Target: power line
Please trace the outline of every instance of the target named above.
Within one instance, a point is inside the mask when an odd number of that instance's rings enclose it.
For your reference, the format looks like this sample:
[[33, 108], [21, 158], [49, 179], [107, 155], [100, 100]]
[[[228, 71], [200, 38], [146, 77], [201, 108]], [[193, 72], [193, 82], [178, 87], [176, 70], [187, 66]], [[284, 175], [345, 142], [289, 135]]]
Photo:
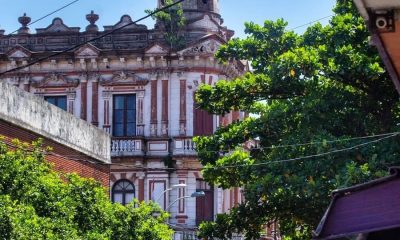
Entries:
[[289, 159], [272, 161], [261, 163], [257, 163], [250, 165], [240, 164], [242, 165], [230, 165], [221, 166], [219, 167], [217, 166], [209, 167], [213, 169], [230, 168], [247, 167], [262, 166], [269, 165], [277, 163], [285, 163], [314, 158], [318, 157], [325, 156], [337, 153], [349, 151], [358, 148], [366, 146], [371, 144], [380, 142], [387, 139], [394, 137], [399, 135], [399, 133], [396, 133], [379, 139], [356, 145], [347, 148], [335, 150], [318, 154], [311, 155], [300, 157]]
[[[250, 149], [252, 150], [275, 149], [284, 148], [299, 147], [313, 145], [326, 144], [344, 142], [359, 140], [369, 139], [374, 138], [389, 136], [396, 135], [400, 135], [400, 132], [389, 132], [391, 133], [386, 133], [374, 135], [370, 135], [359, 137], [348, 138], [342, 139], [332, 140], [320, 141], [316, 141], [304, 143], [285, 145], [268, 146], [264, 147], [256, 147]], [[229, 152], [233, 150], [231, 149], [227, 150], [212, 151], [208, 150], [202, 151], [200, 152], [211, 153], [218, 153]], [[82, 155], [62, 155], [64, 156], [75, 157], [79, 157]]]
[[[204, 169], [227, 169], [232, 168], [253, 167], [257, 167], [269, 165], [273, 164], [293, 162], [303, 160], [325, 156], [348, 151], [375, 143], [377, 143], [396, 136], [400, 135], [400, 132], [395, 132], [395, 133], [382, 137], [378, 139], [355, 145], [351, 147], [329, 151], [323, 153], [294, 158], [281, 160], [270, 161], [261, 163], [257, 163], [249, 165], [243, 164], [234, 165], [216, 166], [196, 168], [188, 168], [180, 169], [178, 170], [196, 171], [200, 171]], [[134, 168], [140, 170], [176, 170], [176, 168], [157, 168], [134, 166], [125, 164], [111, 163], [105, 163], [86, 159], [78, 158], [73, 158], [70, 156], [83, 157], [79, 155], [62, 155], [52, 152], [40, 152], [43, 154], [63, 158], [67, 160], [71, 160], [89, 163], [94, 164], [121, 166], [121, 167]], [[14, 148], [19, 147], [7, 142], [3, 142], [7, 145]], [[33, 150], [29, 149], [23, 149], [28, 151], [33, 152]]]
[[326, 16], [319, 19], [317, 19], [313, 21], [306, 23], [290, 29], [291, 30], [293, 30], [307, 26], [320, 21], [334, 16], [333, 13], [332, 15]]
[[114, 29], [106, 33], [105, 33], [76, 45], [67, 49], [50, 55], [26, 64], [0, 73], [0, 76], [5, 75], [3, 74], [9, 73], [23, 69], [53, 57], [66, 53], [84, 45], [88, 43], [93, 42], [100, 39], [112, 34], [113, 34], [118, 31], [129, 26], [136, 24], [141, 21], [153, 16], [158, 13], [166, 10], [176, 5], [181, 3], [186, 0], [179, 0], [171, 4], [158, 9], [157, 9], [149, 14], [137, 20], [122, 26]]
[[370, 135], [361, 137], [347, 138], [343, 139], [331, 140], [321, 141], [315, 142], [311, 142], [298, 144], [284, 145], [270, 146], [266, 147], [254, 148], [253, 149], [257, 150], [268, 149], [287, 148], [292, 147], [296, 147], [312, 145], [326, 144], [333, 143], [343, 142], [350, 141], [367, 139], [381, 137], [397, 134], [400, 134], [400, 132], [390, 132], [392, 133], [387, 133], [374, 135]]
[[[115, 29], [111, 30], [111, 31], [94, 38], [88, 40], [67, 49], [50, 55], [39, 59], [30, 63], [25, 64], [25, 65], [14, 68], [0, 73], [0, 76], [5, 75], [3, 74], [9, 73], [23, 69], [31, 66], [35, 64], [56, 56], [60, 55], [73, 50], [86, 44], [100, 39], [104, 37], [112, 34], [124, 28], [137, 23], [148, 18], [153, 16], [159, 12], [164, 11], [186, 0], [180, 0], [176, 2], [158, 9], [147, 15], [135, 21]], [[28, 25], [29, 26], [67, 7], [81, 0], [76, 0], [38, 19]], [[303, 27], [327, 18], [334, 16], [335, 15], [330, 15], [310, 22], [293, 28], [290, 30], [294, 30], [298, 28]], [[17, 30], [11, 33], [11, 34], [16, 32]]]
[[[396, 132], [391, 134], [379, 135], [384, 137], [378, 139], [355, 145], [351, 147], [340, 149], [330, 151], [318, 154], [311, 155], [300, 157], [282, 160], [278, 160], [261, 163], [258, 163], [250, 165], [243, 164], [241, 165], [233, 165], [219, 166], [205, 167], [208, 169], [220, 169], [246, 167], [255, 167], [262, 166], [279, 163], [284, 163], [297, 161], [302, 160], [319, 157], [325, 156], [342, 152], [346, 152], [354, 149], [366, 146], [371, 144], [380, 142], [390, 138], [396, 137], [396, 136], [400, 135], [400, 132]], [[137, 168], [143, 170], [175, 170], [175, 168], [157, 168], [139, 167], [130, 165], [122, 164], [116, 164], [112, 163], [112, 165], [133, 168], [131, 167]], [[197, 171], [205, 169], [203, 168], [186, 168], [183, 170], [190, 170]]]
[[[389, 135], [378, 139], [355, 145], [351, 147], [340, 149], [330, 151], [318, 154], [311, 155], [289, 159], [270, 161], [262, 163], [257, 163], [249, 165], [243, 164], [233, 165], [217, 166], [213, 166], [200, 168], [192, 168], [178, 169], [180, 170], [197, 171], [207, 169], [226, 169], [231, 168], [254, 167], [258, 167], [263, 166], [280, 163], [285, 163], [292, 162], [314, 158], [330, 155], [342, 152], [346, 152], [355, 149], [366, 146], [371, 144], [380, 142], [385, 140], [399, 135], [400, 133], [396, 133]], [[176, 170], [176, 168], [155, 168], [141, 167], [137, 167], [138, 169], [143, 170]], [[131, 168], [133, 167], [136, 168], [136, 166], [134, 166], [123, 164], [111, 164], [113, 165]]]
[[[71, 2], [51, 12], [38, 19], [35, 20], [27, 25], [28, 26], [30, 26], [50, 16], [70, 6], [79, 1], [81, 0], [75, 0]], [[19, 29], [16, 30], [10, 33], [10, 35], [16, 32], [18, 32]]]

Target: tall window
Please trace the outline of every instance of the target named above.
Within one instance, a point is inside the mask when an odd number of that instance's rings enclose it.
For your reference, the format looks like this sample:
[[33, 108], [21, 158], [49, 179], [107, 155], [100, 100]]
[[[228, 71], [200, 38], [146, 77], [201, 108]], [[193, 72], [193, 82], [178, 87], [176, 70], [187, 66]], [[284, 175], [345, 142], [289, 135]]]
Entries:
[[204, 191], [205, 195], [206, 196], [202, 197], [196, 198], [196, 225], [200, 225], [203, 221], [213, 221], [214, 219], [214, 194], [213, 187], [208, 184], [208, 183], [201, 179], [197, 179], [196, 182], [196, 191]]
[[133, 93], [129, 95], [115, 95], [113, 99], [113, 136], [120, 137], [128, 137], [136, 135], [136, 97]]
[[213, 115], [204, 110], [198, 109], [197, 105], [195, 103], [194, 108], [194, 114], [193, 119], [194, 123], [194, 136], [208, 136], [213, 134]]
[[133, 184], [130, 181], [126, 180], [121, 180], [117, 182], [113, 185], [112, 192], [112, 201], [115, 202], [122, 203], [120, 204], [125, 205], [131, 202], [135, 197], [135, 188]]
[[66, 96], [46, 96], [44, 97], [45, 101], [46, 101], [66, 111], [67, 111], [67, 100]]

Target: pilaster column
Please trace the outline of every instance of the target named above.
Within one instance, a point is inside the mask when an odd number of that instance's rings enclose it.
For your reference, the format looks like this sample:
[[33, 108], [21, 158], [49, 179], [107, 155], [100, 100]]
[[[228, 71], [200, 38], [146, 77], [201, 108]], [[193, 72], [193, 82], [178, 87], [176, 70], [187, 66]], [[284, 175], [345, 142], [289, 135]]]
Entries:
[[201, 83], [203, 84], [207, 83], [205, 82], [206, 76], [205, 75], [201, 75]]
[[[183, 197], [187, 195], [186, 188], [178, 188], [177, 191], [178, 191], [178, 195], [177, 197], [182, 199], [179, 200], [177, 206], [177, 213], [175, 217], [177, 222], [177, 224], [186, 224], [186, 222], [188, 218], [186, 204], [187, 201]], [[184, 170], [181, 169], [185, 166], [183, 166], [183, 160], [178, 158], [177, 163], [177, 172], [176, 172], [178, 179], [178, 183], [181, 184], [187, 184], [188, 182], [188, 171]]]
[[99, 123], [98, 118], [98, 88], [99, 84], [97, 78], [94, 78], [92, 82], [92, 123], [94, 126], [98, 126]]
[[138, 176], [138, 200], [141, 202], [145, 200], [144, 198], [145, 190], [145, 174], [143, 173]]
[[87, 120], [87, 79], [83, 78], [82, 77], [81, 84], [81, 113], [80, 115], [81, 119], [86, 120]]
[[68, 111], [69, 113], [74, 115], [74, 107], [76, 96], [76, 91], [75, 93], [74, 89], [70, 89], [70, 90], [67, 94], [67, 103]]
[[141, 91], [137, 93], [137, 135], [139, 136], [143, 136], [144, 134], [144, 127], [145, 125], [143, 119], [144, 112], [143, 109], [144, 95], [144, 91]]
[[30, 78], [31, 77], [27, 76], [23, 78], [23, 88], [26, 92], [30, 92]]
[[179, 131], [180, 135], [186, 135], [186, 80], [180, 80], [180, 120]]
[[110, 101], [111, 95], [112, 97], [111, 91], [103, 91], [102, 95], [104, 103], [104, 119], [103, 130], [108, 133], [111, 134], [110, 117]]
[[157, 86], [157, 80], [152, 80], [151, 83], [151, 109], [150, 134], [152, 136], [156, 136], [157, 134], [157, 127], [158, 123], [157, 114], [157, 93], [158, 95]]
[[169, 105], [169, 97], [168, 84], [168, 80], [162, 80], [162, 120], [161, 122], [162, 126], [161, 131], [163, 136], [167, 136], [168, 134], [168, 123], [169, 113], [168, 109]]

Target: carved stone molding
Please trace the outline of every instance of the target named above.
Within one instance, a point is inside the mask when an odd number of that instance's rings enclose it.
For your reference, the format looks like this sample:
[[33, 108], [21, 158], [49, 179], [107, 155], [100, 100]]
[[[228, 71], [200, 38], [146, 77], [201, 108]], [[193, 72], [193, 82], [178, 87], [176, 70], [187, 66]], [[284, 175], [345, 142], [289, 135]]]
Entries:
[[75, 100], [76, 98], [76, 92], [72, 90], [69, 90], [67, 93], [67, 99], [71, 100]]
[[42, 80], [32, 81], [32, 85], [37, 88], [56, 87], [64, 87], [69, 88], [78, 86], [80, 82], [79, 79], [73, 78], [67, 78], [65, 74], [53, 72], [53, 73], [46, 74]]
[[149, 82], [148, 80], [138, 76], [134, 73], [129, 71], [116, 71], [118, 72], [114, 72], [113, 76], [111, 78], [107, 79], [103, 77], [100, 77], [100, 84], [103, 86], [109, 86], [128, 85], [143, 86], [147, 84]]
[[170, 72], [166, 70], [160, 69], [156, 69], [158, 70], [154, 70], [149, 73], [149, 79], [168, 79], [170, 76]]
[[212, 54], [214, 55], [217, 51], [221, 44], [215, 40], [212, 39], [195, 45], [180, 52], [181, 55], [191, 55], [208, 54]]
[[105, 99], [110, 99], [112, 96], [112, 91], [106, 90], [108, 91], [103, 91], [102, 93], [102, 97]]

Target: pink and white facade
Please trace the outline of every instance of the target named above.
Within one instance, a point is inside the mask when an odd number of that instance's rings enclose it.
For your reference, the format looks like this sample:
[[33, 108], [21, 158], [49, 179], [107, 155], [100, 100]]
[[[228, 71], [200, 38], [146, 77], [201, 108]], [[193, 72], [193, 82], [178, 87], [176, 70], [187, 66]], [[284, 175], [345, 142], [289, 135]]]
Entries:
[[[163, 32], [160, 28], [150, 29], [143, 25], [132, 25], [100, 40], [18, 71], [1, 76], [0, 81], [6, 81], [37, 95], [100, 128], [112, 136], [111, 152], [112, 160], [110, 183], [110, 196], [115, 201], [127, 203], [134, 197], [144, 201], [159, 199], [160, 205], [165, 209], [178, 198], [200, 190], [207, 194], [204, 198], [189, 198], [178, 201], [168, 209], [171, 213], [170, 223], [187, 227], [193, 227], [203, 220], [212, 220], [215, 214], [225, 212], [241, 201], [241, 193], [239, 189], [223, 190], [211, 187], [202, 180], [201, 171], [192, 137], [211, 134], [220, 125], [244, 117], [242, 113], [235, 112], [223, 117], [211, 115], [195, 108], [194, 95], [198, 87], [202, 84], [214, 85], [219, 79], [230, 79], [241, 75], [248, 69], [241, 63], [235, 61], [223, 66], [214, 57], [216, 50], [232, 36], [233, 32], [222, 26], [217, 0], [204, 4], [202, 0], [186, 0], [183, 4], [187, 25], [185, 30], [186, 46], [178, 51], [172, 51], [165, 45]], [[121, 26], [131, 23], [132, 19], [126, 15], [122, 16], [120, 21], [114, 25], [104, 27], [103, 32], [95, 25], [98, 15], [91, 13], [86, 16], [90, 23], [83, 32], [79, 28], [66, 26], [61, 19], [57, 18], [46, 28], [39, 28], [33, 33], [28, 29], [29, 17], [25, 16], [18, 18], [22, 26], [17, 34], [7, 35], [0, 31], [0, 72], [20, 66], [55, 52], [63, 50]], [[163, 196], [159, 195], [173, 184], [185, 183], [187, 187], [169, 191]]]

